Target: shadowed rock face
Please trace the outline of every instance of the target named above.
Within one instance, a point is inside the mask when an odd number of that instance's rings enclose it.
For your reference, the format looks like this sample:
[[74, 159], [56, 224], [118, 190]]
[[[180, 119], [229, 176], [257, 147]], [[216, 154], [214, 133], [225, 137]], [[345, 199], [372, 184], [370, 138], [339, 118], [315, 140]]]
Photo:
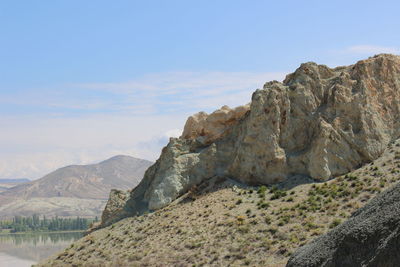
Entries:
[[399, 266], [400, 258], [400, 184], [397, 185], [376, 197], [365, 206], [354, 213], [350, 219], [333, 230], [315, 240], [309, 244], [297, 250], [290, 259], [287, 265], [289, 267], [311, 267], [315, 266], [336, 267], [374, 266], [384, 267]]
[[326, 180], [332, 177], [346, 173], [378, 157], [386, 147], [389, 142], [399, 137], [400, 95], [400, 57], [384, 54], [358, 62], [354, 65], [332, 69], [312, 62], [303, 64], [293, 73], [288, 75], [282, 83], [275, 81], [265, 83], [264, 88], [254, 91], [249, 109], [245, 106], [239, 109], [231, 110], [226, 107], [209, 115], [202, 113], [189, 117], [184, 133], [180, 138], [172, 138], [155, 164], [148, 169], [142, 182], [132, 191], [125, 208], [130, 214], [134, 214], [163, 207], [203, 180], [215, 176], [225, 176], [250, 184], [271, 184], [284, 181], [296, 175], [308, 176], [318, 180]]

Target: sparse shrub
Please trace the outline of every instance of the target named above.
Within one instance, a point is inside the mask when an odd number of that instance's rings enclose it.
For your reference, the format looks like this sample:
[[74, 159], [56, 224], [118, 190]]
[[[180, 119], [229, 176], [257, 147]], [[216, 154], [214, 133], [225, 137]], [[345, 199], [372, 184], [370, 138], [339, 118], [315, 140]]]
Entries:
[[257, 223], [259, 222], [255, 219], [254, 219], [250, 221], [250, 224], [255, 225], [259, 224]]
[[263, 238], [262, 243], [261, 241], [260, 247], [262, 247], [266, 249], [269, 249], [270, 248], [272, 243], [270, 239], [266, 238]]
[[286, 191], [281, 190], [277, 190], [273, 192], [273, 194], [270, 199], [273, 200], [281, 198], [287, 196], [287, 195]]
[[341, 219], [337, 218], [336, 219], [335, 218], [329, 226], [329, 228], [332, 228], [330, 229], [334, 228], [340, 224], [341, 224], [342, 220], [341, 222]]
[[282, 226], [288, 223], [290, 219], [291, 218], [287, 215], [282, 217], [281, 218], [278, 223], [279, 226]]
[[249, 233], [250, 229], [251, 228], [247, 225], [248, 226], [240, 226], [238, 229], [239, 232], [243, 234], [245, 233]]
[[288, 240], [289, 238], [288, 234], [287, 234], [283, 232], [279, 232], [277, 231], [275, 235], [278, 239], [283, 241], [284, 240]]
[[312, 222], [309, 221], [305, 223], [304, 226], [305, 226], [307, 230], [316, 229], [318, 228], [318, 225], [317, 225]]
[[290, 242], [294, 244], [296, 244], [300, 242], [300, 241], [296, 234], [291, 234], [290, 238]]
[[267, 187], [263, 185], [263, 186], [260, 187], [257, 192], [260, 196], [260, 194], [265, 194], [265, 193], [267, 189]]
[[245, 216], [239, 215], [241, 216], [237, 216], [237, 222], [240, 226], [241, 225], [243, 224], [245, 220]]
[[272, 186], [270, 190], [271, 194], [272, 193], [278, 190], [279, 189], [275, 186]]
[[238, 199], [236, 202], [236, 205], [239, 205], [243, 202], [242, 199]]
[[380, 188], [376, 187], [371, 187], [369, 190], [372, 192], [378, 192], [379, 193], [381, 191]]
[[268, 233], [269, 232], [272, 234], [274, 234], [278, 232], [278, 229], [276, 227], [272, 227], [268, 229]]
[[270, 204], [261, 200], [261, 201], [258, 202], [257, 205], [260, 209], [261, 208], [265, 209], [269, 207], [270, 205]]

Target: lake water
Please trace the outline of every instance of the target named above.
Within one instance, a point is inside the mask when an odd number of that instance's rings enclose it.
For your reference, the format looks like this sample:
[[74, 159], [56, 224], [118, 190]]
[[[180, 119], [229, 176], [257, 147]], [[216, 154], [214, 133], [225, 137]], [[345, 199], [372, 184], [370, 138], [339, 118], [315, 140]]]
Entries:
[[67, 247], [73, 242], [81, 237], [83, 233], [73, 232], [71, 233], [40, 233], [18, 234], [8, 234], [0, 235], [0, 267], [26, 267], [36, 263], [62, 250]]

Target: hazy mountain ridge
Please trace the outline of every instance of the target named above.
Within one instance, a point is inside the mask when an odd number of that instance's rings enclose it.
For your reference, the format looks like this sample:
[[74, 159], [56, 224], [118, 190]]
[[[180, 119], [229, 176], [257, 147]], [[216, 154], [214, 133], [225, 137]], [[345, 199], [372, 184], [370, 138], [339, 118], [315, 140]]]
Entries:
[[16, 178], [14, 179], [0, 179], [0, 192], [6, 191], [8, 189], [22, 183], [29, 182], [30, 180], [26, 178]]
[[0, 179], [0, 184], [5, 183], [18, 183], [29, 182], [30, 180], [31, 179], [23, 178], [16, 178], [14, 179]]
[[[89, 215], [99, 214], [99, 209], [103, 208], [106, 200], [108, 199], [110, 190], [115, 188], [126, 190], [137, 185], [142, 178], [145, 171], [153, 162], [128, 156], [119, 155], [96, 164], [86, 165], [72, 165], [61, 168], [37, 180], [17, 185], [0, 193], [0, 216], [9, 216], [13, 214], [21, 215], [36, 212], [42, 214], [55, 214], [72, 216], [77, 209], [73, 206], [81, 206], [76, 213], [76, 215], [82, 215], [86, 209]], [[68, 199], [64, 205], [56, 198], [61, 198]], [[46, 199], [54, 199], [46, 204]], [[92, 200], [98, 200], [95, 205]]]

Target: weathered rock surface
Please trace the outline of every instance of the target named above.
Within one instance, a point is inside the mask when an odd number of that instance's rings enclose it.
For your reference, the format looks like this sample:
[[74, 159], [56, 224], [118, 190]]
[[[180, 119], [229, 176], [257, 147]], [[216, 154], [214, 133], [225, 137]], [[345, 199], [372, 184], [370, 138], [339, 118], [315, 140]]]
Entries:
[[101, 223], [100, 227], [111, 224], [116, 221], [117, 221], [121, 218], [126, 217], [125, 211], [124, 208], [126, 204], [126, 201], [129, 199], [130, 191], [126, 191], [114, 189], [112, 189], [108, 200], [104, 210], [102, 214]]
[[335, 266], [340, 267], [373, 266], [392, 267], [399, 266], [400, 260], [400, 183], [392, 188], [377, 196], [364, 207], [356, 211], [349, 220], [326, 234], [318, 238], [309, 244], [297, 250], [290, 259], [287, 265], [289, 267], [298, 267], [305, 266], [309, 267], [318, 266], [332, 267]]
[[204, 112], [200, 112], [188, 118], [185, 125], [181, 138], [186, 139], [196, 139], [204, 144], [209, 144], [213, 142], [218, 139], [222, 138], [228, 128], [238, 123], [241, 118], [250, 110], [250, 104], [243, 106], [239, 106], [231, 110], [228, 106], [224, 106], [220, 109], [215, 111], [209, 115]]
[[244, 107], [231, 111], [225, 107], [210, 115], [200, 113], [189, 118], [183, 134], [180, 138], [172, 138], [155, 164], [148, 169], [141, 183], [133, 190], [125, 208], [126, 213], [135, 214], [164, 207], [194, 185], [205, 179], [215, 176], [229, 177], [250, 184], [270, 184], [284, 181], [296, 175], [308, 176], [318, 180], [326, 180], [332, 177], [346, 173], [378, 157], [390, 142], [398, 137], [400, 133], [400, 56], [382, 54], [345, 67], [330, 68], [310, 62], [303, 64], [293, 73], [288, 75], [283, 83], [275, 81], [266, 83], [263, 89], [254, 91], [249, 110]]

